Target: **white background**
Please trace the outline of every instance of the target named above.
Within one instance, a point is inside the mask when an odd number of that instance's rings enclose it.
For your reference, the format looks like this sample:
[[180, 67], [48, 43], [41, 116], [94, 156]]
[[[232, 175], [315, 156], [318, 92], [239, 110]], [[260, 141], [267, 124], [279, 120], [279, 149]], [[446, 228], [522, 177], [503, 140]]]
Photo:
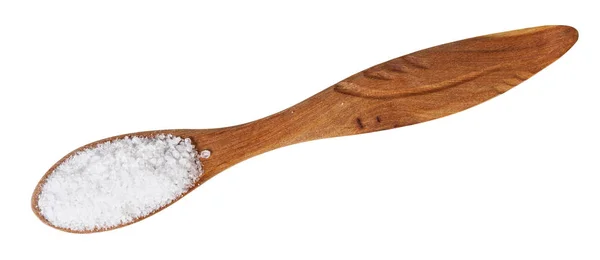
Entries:
[[[538, 3], [523, 1], [428, 1], [301, 2], [290, 4], [279, 1], [1, 1], [0, 6], [0, 111], [1, 115], [0, 216], [1, 259], [30, 258], [65, 259], [463, 259], [600, 259], [600, 234], [599, 97], [598, 70], [599, 22], [592, 1], [545, 1]], [[547, 24], [568, 24], [580, 30], [579, 42], [561, 59], [508, 93], [467, 111], [430, 122], [385, 132], [304, 143], [264, 154], [230, 168], [166, 210], [135, 225], [104, 233], [81, 235], [60, 232], [41, 223], [30, 210], [30, 195], [40, 177], [54, 162], [76, 147], [108, 136], [144, 130], [172, 128], [211, 128], [244, 123], [278, 112], [367, 67], [427, 47], [478, 35]]]

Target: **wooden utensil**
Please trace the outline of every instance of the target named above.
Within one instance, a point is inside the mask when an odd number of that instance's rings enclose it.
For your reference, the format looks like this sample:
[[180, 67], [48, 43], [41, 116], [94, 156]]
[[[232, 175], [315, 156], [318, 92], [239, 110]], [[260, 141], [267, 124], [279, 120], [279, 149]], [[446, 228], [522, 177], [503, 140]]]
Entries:
[[[84, 233], [110, 230], [121, 226], [90, 231], [75, 231], [53, 226], [39, 212], [38, 199], [42, 184], [58, 165], [79, 150], [93, 147], [99, 143], [127, 136], [153, 136], [160, 133], [169, 134], [191, 139], [199, 151], [206, 150], [211, 152], [210, 157], [201, 159], [204, 173], [194, 186], [171, 204], [217, 174], [237, 163], [265, 152], [281, 147], [302, 142], [324, 138], [367, 133], [410, 125], [435, 119], [467, 109], [503, 93], [519, 84], [556, 60], [571, 48], [578, 38], [578, 31], [568, 26], [542, 26], [477, 37], [441, 45], [416, 52], [379, 64], [349, 77], [292, 107], [272, 115], [246, 124], [216, 129], [185, 129], [139, 132], [107, 138], [85, 145], [66, 155], [47, 171], [34, 190], [31, 202], [33, 211], [44, 223], [67, 232]], [[166, 208], [169, 204], [133, 222], [134, 223]]]

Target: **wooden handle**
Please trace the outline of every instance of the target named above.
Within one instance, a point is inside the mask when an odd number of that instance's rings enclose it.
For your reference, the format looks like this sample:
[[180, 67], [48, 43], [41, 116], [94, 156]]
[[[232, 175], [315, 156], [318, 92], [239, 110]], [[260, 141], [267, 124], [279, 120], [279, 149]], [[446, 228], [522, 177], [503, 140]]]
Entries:
[[[577, 41], [578, 33], [574, 28], [566, 26], [544, 26], [477, 37], [437, 46], [394, 59], [372, 67], [349, 77], [300, 103], [276, 114], [250, 123], [233, 127], [196, 132], [193, 136], [200, 148], [212, 150], [215, 158], [206, 161], [208, 171], [203, 177], [203, 182], [231, 165], [251, 157], [283, 146], [316, 139], [365, 133], [416, 124], [455, 113], [474, 106], [505, 92], [533, 75], [563, 55]], [[186, 132], [177, 133], [185, 136]]]

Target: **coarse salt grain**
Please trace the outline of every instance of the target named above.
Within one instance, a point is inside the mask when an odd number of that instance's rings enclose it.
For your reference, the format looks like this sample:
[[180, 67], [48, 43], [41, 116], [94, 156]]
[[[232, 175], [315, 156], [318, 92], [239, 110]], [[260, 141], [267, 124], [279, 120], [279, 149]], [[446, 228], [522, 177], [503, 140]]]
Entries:
[[190, 189], [202, 173], [197, 151], [189, 138], [185, 139], [170, 135], [160, 135], [153, 137], [127, 137], [99, 144], [95, 147], [79, 151], [60, 164], [47, 178], [40, 191], [38, 205], [41, 215], [52, 224], [58, 227], [78, 231], [102, 229], [130, 223], [136, 219], [147, 215], [168, 204]]

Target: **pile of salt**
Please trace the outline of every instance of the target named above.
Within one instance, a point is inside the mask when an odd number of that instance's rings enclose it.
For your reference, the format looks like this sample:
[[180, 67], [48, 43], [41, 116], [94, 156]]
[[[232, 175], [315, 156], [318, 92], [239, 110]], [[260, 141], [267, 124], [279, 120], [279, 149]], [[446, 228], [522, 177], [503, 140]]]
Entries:
[[132, 222], [136, 219], [147, 215], [168, 204], [190, 189], [202, 173], [199, 156], [191, 140], [169, 135], [158, 135], [154, 137], [127, 137], [99, 144], [95, 147], [79, 151], [60, 164], [47, 178], [41, 188], [38, 203], [39, 210], [43, 217], [55, 226], [77, 231], [93, 230], [114, 227]]

